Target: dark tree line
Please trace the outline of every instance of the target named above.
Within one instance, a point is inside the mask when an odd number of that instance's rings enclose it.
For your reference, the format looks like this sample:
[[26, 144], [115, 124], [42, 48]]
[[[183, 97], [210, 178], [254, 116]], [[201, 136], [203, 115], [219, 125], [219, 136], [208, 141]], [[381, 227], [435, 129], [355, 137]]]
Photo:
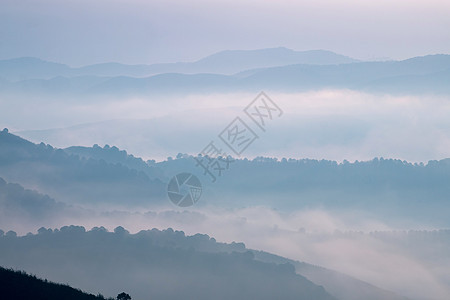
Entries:
[[[27, 300], [31, 299], [36, 300], [58, 300], [62, 299], [69, 300], [114, 300], [111, 298], [106, 298], [100, 294], [96, 296], [71, 287], [67, 285], [59, 284], [40, 279], [35, 276], [26, 273], [22, 271], [17, 271], [0, 267], [0, 294], [2, 299]], [[132, 299], [128, 295], [128, 298], [120, 298], [120, 300], [128, 300]]]

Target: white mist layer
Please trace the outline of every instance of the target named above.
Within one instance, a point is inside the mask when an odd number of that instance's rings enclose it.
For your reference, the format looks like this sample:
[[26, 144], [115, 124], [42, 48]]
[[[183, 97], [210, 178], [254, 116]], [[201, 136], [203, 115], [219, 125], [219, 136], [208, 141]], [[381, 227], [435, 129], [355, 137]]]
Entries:
[[55, 102], [43, 100], [25, 107], [19, 103], [11, 105], [10, 101], [0, 101], [0, 108], [9, 107], [0, 110], [1, 126], [13, 128], [20, 135], [35, 142], [46, 142], [58, 147], [77, 145], [107, 144], [116, 146], [140, 157], [161, 160], [179, 153], [197, 154], [209, 141], [216, 139], [218, 134], [238, 115], [259, 134], [259, 139], [242, 154], [247, 157], [264, 156], [342, 160], [367, 160], [377, 157], [397, 158], [414, 162], [422, 162], [450, 157], [450, 98], [442, 96], [402, 96], [376, 95], [346, 90], [324, 90], [315, 92], [292, 94], [267, 93], [283, 109], [284, 115], [268, 123], [267, 131], [263, 132], [243, 113], [243, 109], [257, 95], [251, 94], [190, 95], [185, 97], [165, 97], [142, 99], [102, 99], [78, 101]]

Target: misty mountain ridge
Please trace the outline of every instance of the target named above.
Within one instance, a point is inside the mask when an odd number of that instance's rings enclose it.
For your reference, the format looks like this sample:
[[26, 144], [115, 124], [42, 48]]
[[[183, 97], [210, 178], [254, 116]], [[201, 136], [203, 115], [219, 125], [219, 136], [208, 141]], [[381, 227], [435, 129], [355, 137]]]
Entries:
[[316, 64], [320, 65], [333, 64], [339, 64], [357, 62], [357, 60], [325, 50], [294, 51], [283, 47], [252, 50], [227, 50], [216, 53], [194, 62], [165, 63], [130, 65], [113, 62], [96, 64], [75, 68], [63, 64], [46, 61], [36, 58], [28, 57], [0, 60], [0, 76], [13, 81], [32, 79], [48, 79], [59, 76], [69, 77], [82, 76], [97, 76], [110, 77], [121, 76], [142, 77], [162, 73], [184, 73], [188, 74], [199, 73], [234, 74], [249, 69], [295, 64]]
[[56, 149], [49, 145], [42, 143], [38, 145], [11, 134], [4, 130], [0, 134], [0, 176], [10, 182], [18, 182], [27, 187], [38, 187], [39, 191], [60, 200], [77, 203], [83, 201], [92, 205], [106, 201], [112, 204], [116, 200], [123, 203], [124, 199], [128, 199], [128, 205], [155, 201], [160, 202], [164, 199], [166, 186], [158, 177], [158, 173], [153, 173], [155, 169], [149, 165], [144, 171], [130, 168], [123, 164], [107, 162], [103, 159], [96, 159], [89, 157], [82, 157], [68, 153], [61, 149]]
[[376, 158], [370, 161], [338, 163], [330, 160], [256, 158], [252, 160], [236, 159], [226, 174], [213, 184], [196, 164], [192, 156], [180, 154], [178, 158], [159, 162], [146, 162], [114, 147], [70, 147], [66, 149], [57, 149], [45, 144], [34, 144], [4, 131], [0, 133], [0, 176], [9, 182], [15, 182], [34, 189], [55, 199], [72, 204], [93, 205], [99, 204], [122, 205], [130, 207], [167, 205], [166, 186], [171, 177], [182, 172], [190, 172], [202, 180], [205, 201], [199, 201], [198, 206], [213, 205], [224, 207], [262, 205], [288, 211], [308, 207], [322, 207], [339, 211], [351, 208], [360, 210], [382, 219], [400, 220], [413, 217], [436, 226], [448, 226], [448, 219], [443, 208], [448, 206], [450, 164], [447, 159], [420, 164], [391, 159]]
[[[182, 292], [190, 299], [193, 292], [201, 300], [211, 293], [211, 286], [221, 289], [227, 287], [228, 291], [219, 299], [226, 299], [230, 292], [237, 299], [259, 295], [257, 299], [271, 299], [275, 295], [283, 295], [281, 299], [336, 299], [326, 292], [328, 286], [338, 295], [337, 299], [342, 300], [364, 299], [369, 300], [405, 300], [407, 299], [340, 273], [305, 263], [291, 260], [265, 252], [248, 249], [243, 243], [222, 243], [204, 234], [186, 235], [181, 231], [177, 231], [170, 228], [165, 230], [143, 230], [133, 235], [119, 225], [112, 233], [101, 227], [96, 227], [88, 231], [82, 226], [65, 226], [56, 230], [41, 228], [34, 234], [18, 237], [11, 231], [5, 235], [0, 230], [0, 244], [3, 250], [0, 264], [31, 271], [47, 278], [55, 278], [79, 286], [88, 291], [95, 289], [107, 295], [115, 294], [117, 288], [127, 290], [139, 299], [153, 295], [167, 295], [166, 299], [171, 299], [173, 295]], [[167, 292], [163, 279], [182, 277], [189, 272], [196, 280], [186, 279], [186, 283], [179, 283], [177, 289]], [[60, 262], [64, 257], [56, 253], [65, 253], [71, 261], [77, 261], [79, 266], [71, 271], [65, 269], [71, 266]], [[215, 282], [224, 272], [233, 271], [235, 279], [222, 282]], [[249, 288], [268, 277], [272, 283], [265, 288], [260, 286], [254, 289]], [[323, 287], [316, 285], [303, 276], [303, 272], [323, 283]], [[99, 262], [101, 267], [93, 269], [90, 262], [94, 260]], [[121, 269], [122, 276], [106, 271]], [[99, 278], [94, 287], [88, 279]], [[157, 278], [158, 271], [162, 271], [163, 278]], [[238, 293], [243, 287], [246, 289], [242, 294]]]
[[[250, 91], [255, 93], [261, 90], [280, 92], [300, 92], [321, 89], [350, 89], [371, 92], [402, 94], [426, 93], [437, 94], [446, 94], [450, 92], [448, 83], [450, 78], [450, 55], [439, 54], [413, 58], [401, 61], [357, 62], [341, 64], [294, 64], [265, 67], [256, 67], [247, 66], [238, 71], [236, 75], [226, 75], [210, 70], [205, 70], [197, 72], [179, 72], [175, 70], [158, 72], [151, 76], [144, 76], [140, 78], [122, 74], [111, 75], [100, 74], [69, 76], [60, 74], [56, 77], [31, 79], [14, 82], [3, 81], [0, 85], [0, 90], [7, 94], [22, 93], [34, 93], [46, 95], [74, 96], [79, 95], [112, 95], [121, 96], [159, 94], [236, 92]], [[229, 55], [225, 53], [206, 60], [205, 64], [216, 59], [222, 59], [226, 60]], [[246, 66], [239, 62], [238, 66]]]
[[[294, 267], [289, 264], [275, 264], [255, 260], [251, 252], [234, 252], [204, 251], [202, 245], [216, 244], [215, 240], [203, 235], [187, 237], [181, 232], [170, 229], [161, 232], [157, 230], [143, 231], [132, 235], [119, 226], [114, 233], [108, 232], [103, 228], [94, 228], [87, 232], [83, 227], [72, 226], [53, 231], [41, 228], [38, 235], [31, 235], [23, 237], [14, 237], [10, 234], [0, 237], [1, 254], [0, 265], [27, 270], [50, 279], [70, 283], [87, 291], [94, 291], [113, 296], [123, 290], [129, 291], [137, 299], [213, 299], [274, 299], [278, 297], [285, 299], [298, 299], [337, 300], [322, 287], [316, 285], [304, 277], [295, 273]], [[235, 248], [242, 249], [242, 245], [229, 245]], [[75, 266], [69, 262], [77, 262]]]

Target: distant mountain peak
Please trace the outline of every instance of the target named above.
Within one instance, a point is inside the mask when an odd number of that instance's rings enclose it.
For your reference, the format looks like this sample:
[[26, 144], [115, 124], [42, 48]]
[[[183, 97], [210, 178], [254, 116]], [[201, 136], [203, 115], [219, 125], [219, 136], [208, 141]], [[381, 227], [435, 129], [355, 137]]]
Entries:
[[195, 63], [199, 64], [212, 63], [222, 61], [238, 64], [248, 69], [258, 66], [277, 66], [293, 64], [316, 64], [320, 65], [333, 64], [339, 64], [357, 62], [358, 60], [326, 50], [316, 50], [298, 51], [284, 47], [277, 47], [275, 48], [268, 48], [249, 50], [227, 50], [218, 52], [201, 59]]

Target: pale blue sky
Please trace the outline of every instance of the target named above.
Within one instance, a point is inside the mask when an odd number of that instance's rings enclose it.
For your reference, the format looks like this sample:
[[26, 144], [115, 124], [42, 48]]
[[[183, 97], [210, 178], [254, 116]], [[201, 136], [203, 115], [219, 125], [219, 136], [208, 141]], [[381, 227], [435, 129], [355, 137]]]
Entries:
[[33, 56], [69, 64], [75, 66], [94, 63], [112, 61], [127, 63], [145, 63], [195, 60], [211, 53], [227, 49], [250, 49], [283, 46], [297, 50], [325, 49], [362, 59], [389, 57], [396, 59], [435, 53], [450, 53], [450, 2], [434, 0], [421, 1], [389, 0], [373, 1], [364, 0], [272, 1], [231, 0], [225, 1], [187, 1], [177, 0], [155, 1], [123, 0], [90, 0], [70, 1], [48, 0], [2, 0], [0, 12], [0, 59], [25, 56]]

